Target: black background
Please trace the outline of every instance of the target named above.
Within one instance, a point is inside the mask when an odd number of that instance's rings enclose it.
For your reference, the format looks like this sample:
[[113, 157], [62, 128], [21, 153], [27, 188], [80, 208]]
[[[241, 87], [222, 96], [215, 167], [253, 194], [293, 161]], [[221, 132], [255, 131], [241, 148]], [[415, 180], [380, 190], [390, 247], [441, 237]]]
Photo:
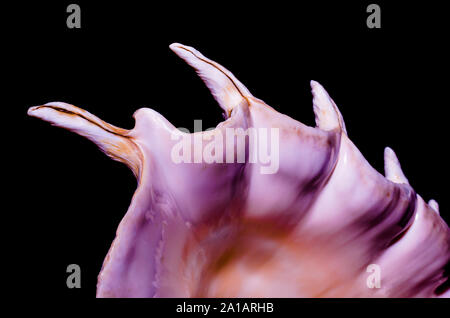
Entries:
[[[73, 1], [81, 6], [81, 29], [67, 29], [66, 24], [68, 0], [56, 3], [34, 2], [3, 6], [3, 66], [5, 109], [14, 111], [16, 118], [5, 121], [12, 126], [5, 129], [14, 154], [6, 156], [6, 172], [13, 175], [6, 193], [14, 207], [13, 220], [4, 223], [15, 231], [9, 263], [22, 272], [14, 278], [31, 282], [23, 288], [35, 298], [94, 298], [96, 277], [121, 219], [126, 211], [136, 187], [136, 181], [127, 167], [108, 158], [84, 138], [25, 115], [28, 107], [52, 101], [64, 101], [83, 108], [116, 126], [131, 129], [134, 124], [132, 113], [143, 106], [153, 108], [178, 127], [193, 129], [193, 119], [203, 119], [203, 129], [216, 126], [222, 119], [221, 110], [195, 72], [167, 47], [175, 41], [192, 46], [229, 69], [253, 94], [278, 110], [308, 125], [315, 125], [309, 83], [312, 78], [323, 84], [341, 110], [350, 137], [376, 170], [383, 172], [383, 148], [388, 145], [394, 149], [411, 184], [426, 201], [434, 197], [440, 204], [442, 217], [449, 223], [447, 138], [448, 78], [448, 29], [443, 8], [436, 4], [391, 3], [373, 1], [381, 6], [382, 29], [368, 29], [366, 23], [368, 1], [334, 3], [318, 2], [293, 6], [291, 2], [151, 2], [106, 2]], [[72, 263], [80, 264], [82, 271], [82, 289], [66, 288], [66, 266]]]

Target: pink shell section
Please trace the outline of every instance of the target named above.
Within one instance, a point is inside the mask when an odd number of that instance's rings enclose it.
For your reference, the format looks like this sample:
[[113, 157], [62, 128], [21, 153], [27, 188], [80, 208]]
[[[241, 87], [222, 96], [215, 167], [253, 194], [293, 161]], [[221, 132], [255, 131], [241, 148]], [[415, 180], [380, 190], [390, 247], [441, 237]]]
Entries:
[[[418, 196], [404, 178], [396, 157], [392, 164], [387, 156], [386, 178], [373, 169], [348, 137], [342, 117], [334, 102], [319, 83], [312, 82], [317, 128], [309, 127], [275, 110], [254, 96], [227, 70], [192, 48], [175, 43], [170, 48], [193, 67], [208, 86], [228, 118], [213, 131], [184, 135], [191, 139], [223, 133], [229, 128], [279, 129], [279, 170], [273, 174], [261, 174], [261, 163], [174, 163], [170, 155], [177, 142], [172, 138], [177, 129], [157, 112], [143, 107], [135, 113], [136, 126], [130, 131], [112, 126], [80, 108], [64, 103], [52, 103], [31, 108], [29, 114], [75, 132], [92, 140], [109, 156], [128, 165], [138, 178], [138, 186], [128, 210], [117, 230], [117, 235], [104, 262], [97, 284], [97, 297], [437, 297], [448, 297], [448, 292], [437, 295], [436, 291], [447, 279], [445, 271], [450, 259], [450, 230], [438, 213]], [[366, 270], [373, 263], [380, 269], [380, 288], [370, 288], [367, 283], [371, 273]], [[211, 143], [211, 139], [201, 138], [202, 148]]]

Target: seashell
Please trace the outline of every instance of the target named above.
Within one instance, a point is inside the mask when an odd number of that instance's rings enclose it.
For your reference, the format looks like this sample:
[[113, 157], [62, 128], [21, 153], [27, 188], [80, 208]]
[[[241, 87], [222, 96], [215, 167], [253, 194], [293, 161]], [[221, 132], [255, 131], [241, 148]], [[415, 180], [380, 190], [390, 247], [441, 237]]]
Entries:
[[[117, 234], [105, 259], [97, 282], [97, 297], [449, 297], [449, 291], [445, 291], [450, 257], [450, 233], [447, 225], [440, 216], [437, 202], [432, 200], [427, 204], [411, 187], [393, 150], [385, 148], [385, 177], [373, 169], [348, 137], [343, 118], [335, 103], [319, 83], [311, 81], [316, 127], [309, 127], [275, 110], [253, 95], [225, 68], [204, 56], [194, 48], [173, 43], [170, 48], [196, 70], [208, 87], [224, 112], [226, 119], [213, 130], [190, 134], [177, 129], [160, 114], [146, 107], [134, 112], [135, 126], [132, 130], [118, 128], [73, 105], [57, 102], [29, 108], [28, 114], [72, 131], [91, 140], [110, 157], [126, 164], [138, 178], [138, 186], [127, 212], [117, 230]], [[265, 139], [271, 143], [270, 155], [279, 160], [275, 166], [267, 160], [251, 160], [263, 153], [250, 131], [266, 131]], [[372, 269], [379, 269], [380, 280], [371, 285], [369, 277]], [[244, 142], [236, 135], [227, 137], [229, 131], [244, 133]]]

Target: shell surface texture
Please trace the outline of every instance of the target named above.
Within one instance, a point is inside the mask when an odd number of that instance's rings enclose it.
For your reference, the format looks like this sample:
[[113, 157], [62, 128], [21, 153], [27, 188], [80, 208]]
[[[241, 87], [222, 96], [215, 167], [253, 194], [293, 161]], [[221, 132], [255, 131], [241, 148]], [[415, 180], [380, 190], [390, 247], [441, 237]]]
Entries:
[[134, 113], [135, 127], [131, 130], [122, 129], [109, 124], [80, 108], [59, 101], [29, 108], [28, 114], [79, 134], [94, 142], [108, 156], [127, 165], [138, 179], [138, 185], [130, 205], [117, 230], [115, 238], [105, 259], [97, 281], [97, 297], [449, 297], [449, 291], [436, 292], [446, 283], [450, 252], [450, 232], [448, 226], [440, 216], [437, 202], [432, 200], [427, 203], [411, 188], [392, 149], [385, 148], [385, 176], [373, 169], [348, 136], [343, 118], [335, 103], [319, 83], [311, 81], [316, 127], [310, 127], [280, 113], [257, 98], [225, 68], [204, 56], [194, 48], [175, 43], [169, 48], [196, 70], [224, 112], [225, 120], [212, 130], [190, 133], [179, 130], [153, 109], [143, 108]]

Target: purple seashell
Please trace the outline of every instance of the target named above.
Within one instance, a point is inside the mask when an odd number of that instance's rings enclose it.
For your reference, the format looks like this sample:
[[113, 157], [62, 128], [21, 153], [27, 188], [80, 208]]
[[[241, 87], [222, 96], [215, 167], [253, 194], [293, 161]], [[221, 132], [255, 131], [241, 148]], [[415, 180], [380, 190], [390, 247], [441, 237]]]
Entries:
[[[373, 169], [348, 137], [342, 116], [336, 105], [319, 83], [311, 81], [316, 127], [309, 127], [275, 110], [254, 96], [227, 70], [192, 48], [179, 44], [172, 44], [170, 48], [196, 70], [224, 111], [226, 119], [213, 130], [190, 134], [179, 131], [160, 114], [148, 108], [139, 109], [134, 115], [136, 123], [132, 131], [118, 128], [73, 105], [56, 102], [30, 108], [28, 114], [77, 133], [96, 143], [107, 155], [128, 165], [138, 179], [138, 186], [128, 210], [117, 230], [117, 235], [105, 259], [98, 278], [97, 297], [449, 297], [449, 291], [437, 295], [435, 291], [447, 280], [444, 271], [450, 260], [450, 230], [440, 216], [437, 201], [431, 200], [428, 204], [412, 189], [402, 171], [395, 153], [388, 147], [385, 151], [385, 177]], [[269, 152], [260, 151], [264, 140], [271, 145]], [[380, 279], [371, 282], [371, 273], [377, 271]]]

